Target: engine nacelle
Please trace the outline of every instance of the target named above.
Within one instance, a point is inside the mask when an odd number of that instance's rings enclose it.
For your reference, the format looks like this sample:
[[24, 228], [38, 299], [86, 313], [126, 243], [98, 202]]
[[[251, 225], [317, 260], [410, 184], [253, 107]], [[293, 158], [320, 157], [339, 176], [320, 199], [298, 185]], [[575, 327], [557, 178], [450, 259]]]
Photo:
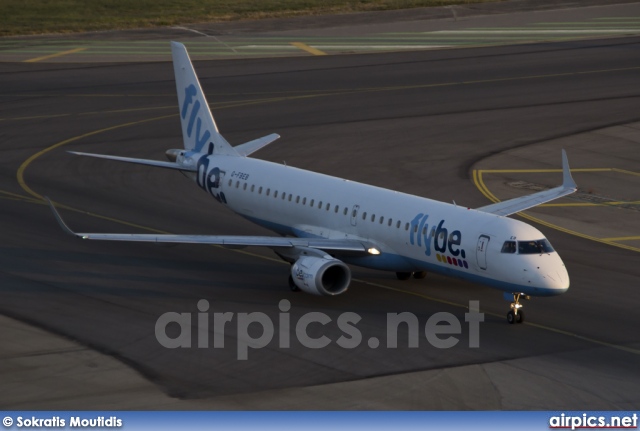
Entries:
[[321, 296], [334, 296], [343, 293], [348, 289], [351, 279], [351, 273], [349, 267], [341, 261], [327, 256], [327, 258], [308, 256], [303, 256], [292, 265], [291, 272], [294, 284], [304, 292]]

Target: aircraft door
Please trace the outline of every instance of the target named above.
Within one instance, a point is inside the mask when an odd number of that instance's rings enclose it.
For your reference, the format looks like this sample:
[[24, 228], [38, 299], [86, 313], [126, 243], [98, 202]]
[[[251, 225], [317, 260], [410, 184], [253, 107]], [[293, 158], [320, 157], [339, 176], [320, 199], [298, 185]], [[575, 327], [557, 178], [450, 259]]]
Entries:
[[357, 224], [357, 217], [360, 206], [358, 205], [354, 205], [351, 212], [351, 224], [352, 226], [356, 226]]
[[480, 235], [478, 240], [476, 254], [478, 266], [483, 270], [487, 270], [486, 250], [487, 251], [488, 244], [490, 240], [489, 236], [485, 235]]

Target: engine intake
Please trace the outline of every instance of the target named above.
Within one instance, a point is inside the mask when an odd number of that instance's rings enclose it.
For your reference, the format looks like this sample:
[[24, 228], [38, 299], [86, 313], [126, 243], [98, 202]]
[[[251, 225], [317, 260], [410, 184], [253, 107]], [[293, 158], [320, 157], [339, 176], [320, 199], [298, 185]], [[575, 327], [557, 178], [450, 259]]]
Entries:
[[305, 256], [298, 259], [291, 267], [291, 273], [294, 284], [304, 292], [320, 296], [335, 296], [343, 293], [348, 289], [351, 279], [351, 273], [349, 268], [346, 264], [339, 260], [331, 258], [325, 258], [310, 256]]

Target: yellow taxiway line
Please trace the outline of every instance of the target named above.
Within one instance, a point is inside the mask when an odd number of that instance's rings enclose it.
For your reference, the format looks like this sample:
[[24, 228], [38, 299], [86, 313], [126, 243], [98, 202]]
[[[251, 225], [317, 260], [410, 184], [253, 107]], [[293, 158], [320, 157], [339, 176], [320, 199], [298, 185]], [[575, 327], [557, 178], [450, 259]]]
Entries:
[[304, 43], [300, 42], [291, 42], [291, 46], [292, 45], [298, 48], [314, 55], [327, 55], [327, 53], [312, 47]]
[[23, 61], [25, 62], [38, 62], [40, 61], [58, 57], [83, 51], [87, 49], [86, 47], [80, 47], [82, 48], [77, 48], [52, 54], [34, 58]]

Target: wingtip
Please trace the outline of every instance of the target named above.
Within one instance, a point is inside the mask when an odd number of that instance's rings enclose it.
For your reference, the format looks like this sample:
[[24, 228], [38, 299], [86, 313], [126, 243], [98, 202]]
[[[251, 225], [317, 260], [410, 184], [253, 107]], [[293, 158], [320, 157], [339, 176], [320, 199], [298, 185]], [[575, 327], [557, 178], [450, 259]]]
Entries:
[[56, 220], [60, 226], [66, 233], [71, 235], [74, 236], [79, 236], [69, 228], [64, 221], [60, 215], [55, 207], [54, 203], [46, 196], [44, 196], [44, 200], [47, 202], [53, 213]]
[[577, 190], [577, 185], [572, 177], [568, 161], [568, 158], [565, 150], [562, 148], [562, 155], [563, 177], [563, 187]]

